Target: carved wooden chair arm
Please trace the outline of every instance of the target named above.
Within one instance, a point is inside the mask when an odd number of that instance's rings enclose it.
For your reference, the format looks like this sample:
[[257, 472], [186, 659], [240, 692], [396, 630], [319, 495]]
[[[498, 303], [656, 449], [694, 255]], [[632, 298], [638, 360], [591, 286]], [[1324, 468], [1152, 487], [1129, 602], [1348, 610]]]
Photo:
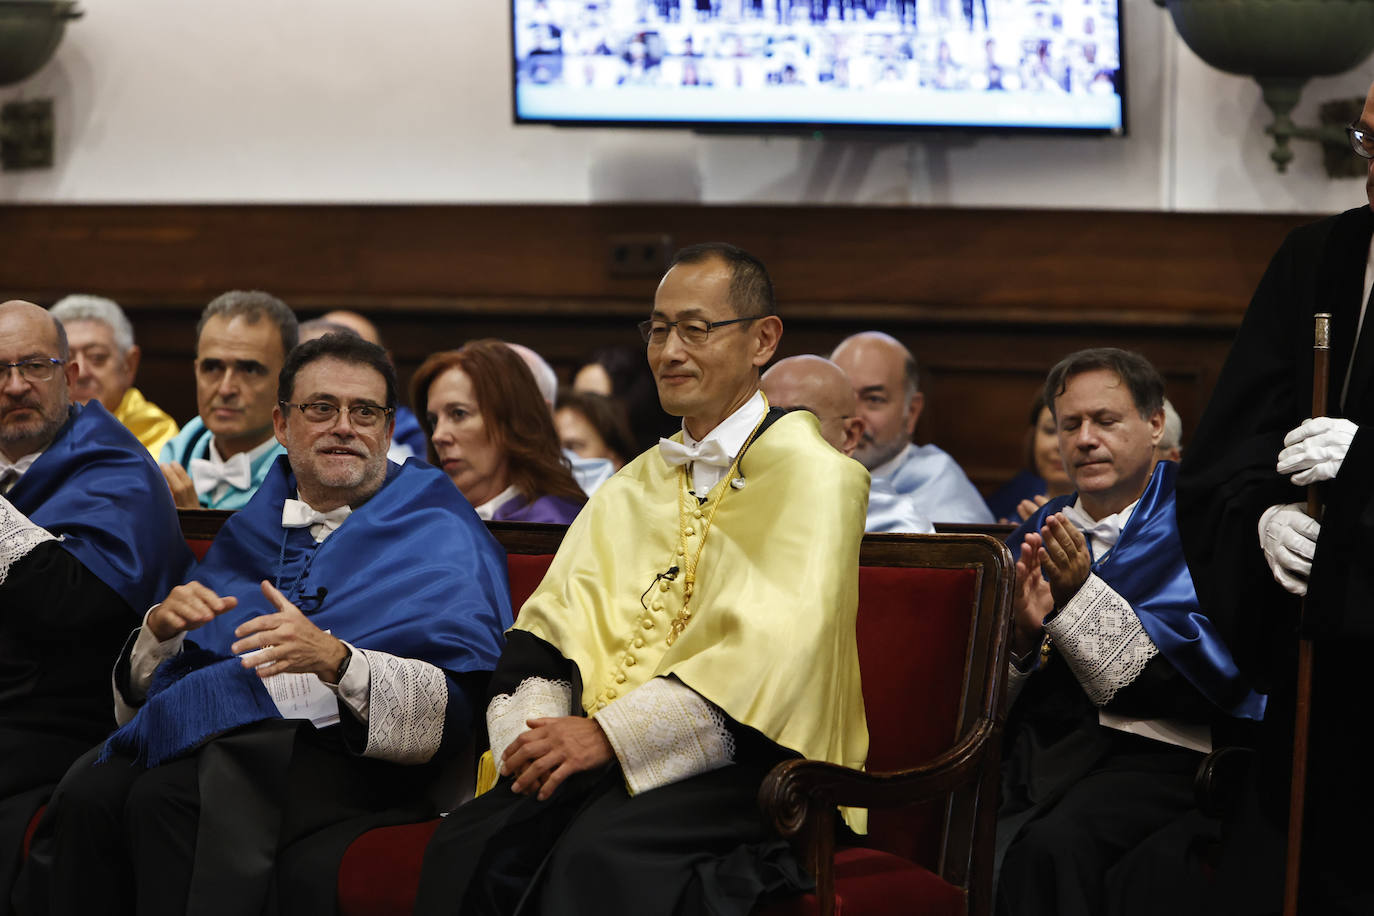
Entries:
[[760, 786], [759, 803], [763, 815], [783, 837], [791, 840], [816, 881], [821, 916], [832, 916], [834, 901], [833, 853], [836, 805], [871, 808], [893, 807], [930, 801], [972, 781], [1001, 724], [985, 716], [955, 746], [913, 769], [890, 772], [867, 772], [818, 761], [803, 759], [786, 760], [773, 768]]

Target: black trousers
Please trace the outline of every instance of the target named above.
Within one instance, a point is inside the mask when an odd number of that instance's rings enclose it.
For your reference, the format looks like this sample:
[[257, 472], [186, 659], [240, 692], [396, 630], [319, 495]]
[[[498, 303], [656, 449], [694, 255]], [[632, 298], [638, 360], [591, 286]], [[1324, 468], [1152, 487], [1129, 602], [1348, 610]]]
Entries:
[[1193, 779], [1202, 755], [1196, 752], [1121, 733], [1112, 736], [1113, 750], [1051, 803], [1045, 804], [1020, 826], [1008, 848], [1000, 871], [996, 908], [999, 916], [1100, 916], [1114, 912], [1110, 900], [1148, 898], [1150, 888], [1122, 887], [1121, 876], [1151, 873], [1131, 860], [1138, 850], [1147, 855], [1155, 846], [1149, 839], [1195, 810]]
[[[280, 873], [276, 868], [279, 850], [297, 846], [340, 822], [370, 818], [380, 811], [399, 811], [414, 821], [434, 814], [426, 796], [430, 767], [407, 767], [356, 757], [345, 751], [335, 729], [320, 731], [299, 723], [278, 721], [254, 725], [208, 742], [191, 755], [150, 769], [119, 757], [95, 766], [98, 748], [77, 761], [62, 780], [39, 827], [14, 901], [23, 914], [115, 914], [252, 913], [275, 910], [281, 881], [301, 881], [332, 888], [337, 870], [324, 876]], [[333, 910], [332, 895], [320, 909]]]
[[758, 812], [756, 795], [764, 770], [734, 765], [631, 797], [617, 765], [569, 779], [546, 803], [510, 792], [508, 780], [449, 815], [433, 837], [427, 850], [416, 913], [509, 916], [514, 913], [565, 916], [601, 912], [670, 916], [689, 913], [748, 914], [759, 901], [773, 894], [798, 892], [812, 885], [786, 843], [772, 835]]

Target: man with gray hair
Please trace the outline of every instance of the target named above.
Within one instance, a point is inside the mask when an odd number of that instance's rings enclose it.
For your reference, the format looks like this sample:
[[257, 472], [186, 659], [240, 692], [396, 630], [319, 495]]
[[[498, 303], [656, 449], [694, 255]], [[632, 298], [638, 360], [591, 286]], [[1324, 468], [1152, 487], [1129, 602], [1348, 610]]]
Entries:
[[277, 379], [286, 356], [299, 340], [296, 315], [279, 299], [262, 291], [229, 291], [209, 302], [197, 326], [196, 385], [199, 412], [161, 452], [162, 469], [178, 507], [236, 510], [245, 505], [265, 478], [275, 458], [285, 452], [272, 431]]
[[1182, 453], [1182, 420], [1172, 403], [1166, 398], [1163, 403], [1164, 417], [1164, 431], [1162, 437], [1156, 447], [1157, 457], [1161, 460], [1181, 461]]
[[94, 397], [141, 441], [155, 457], [180, 428], [173, 418], [147, 399], [134, 385], [141, 353], [135, 342], [131, 323], [118, 304], [107, 298], [90, 295], [69, 295], [53, 305], [49, 311], [63, 326], [68, 339], [71, 361], [77, 368], [77, 375], [70, 392], [73, 402], [85, 404]]
[[849, 376], [859, 400], [858, 410], [866, 428], [854, 457], [868, 468], [874, 480], [886, 480], [897, 492], [911, 497], [920, 511], [933, 522], [988, 523], [995, 521], [983, 498], [953, 458], [933, 444], [918, 446], [910, 441], [925, 402], [919, 389], [916, 360], [905, 346], [887, 333], [869, 331], [849, 336], [836, 347], [830, 358]]

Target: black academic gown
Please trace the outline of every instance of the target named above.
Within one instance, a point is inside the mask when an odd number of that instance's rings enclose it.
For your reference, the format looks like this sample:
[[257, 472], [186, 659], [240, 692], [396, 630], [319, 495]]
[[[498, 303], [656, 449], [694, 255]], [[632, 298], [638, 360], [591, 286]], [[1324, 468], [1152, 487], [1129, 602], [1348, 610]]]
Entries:
[[[1151, 869], [1169, 871], [1175, 882], [1185, 870], [1185, 856], [1170, 853], [1171, 844], [1154, 838], [1194, 828], [1172, 826], [1194, 809], [1192, 783], [1201, 753], [1100, 726], [1097, 710], [1060, 654], [1055, 651], [1027, 683], [1010, 712], [1006, 735], [998, 825], [998, 863], [997, 913], [1007, 916], [1086, 916], [1135, 912], [1133, 899], [1157, 889], [1139, 879]], [[1124, 715], [1208, 724], [1214, 716], [1213, 706], [1161, 655], [1154, 656], [1134, 682], [1119, 690], [1105, 709]]]
[[22, 841], [28, 822], [73, 761], [115, 727], [108, 686], [112, 661], [128, 629], [137, 624], [137, 616], [124, 599], [53, 540], [38, 545], [9, 568], [0, 596], [4, 608], [0, 612], [0, 913], [10, 912], [9, 891], [19, 864]]
[[[428, 845], [415, 913], [425, 916], [460, 913], [466, 916], [575, 916], [592, 912], [748, 914], [757, 900], [796, 893], [813, 885], [785, 840], [779, 839], [759, 813], [756, 793], [772, 765], [794, 755], [752, 729], [726, 719], [736, 744], [733, 764], [630, 797], [618, 762], [570, 778], [547, 802], [512, 793], [510, 777], [448, 816]], [[568, 681], [575, 697], [583, 695], [578, 666], [540, 638], [518, 629], [509, 632], [507, 646], [492, 680], [492, 695], [511, 693], [528, 677]]]
[[[1326, 509], [1310, 582], [1304, 622], [1317, 647], [1304, 847], [1303, 912], [1374, 912], [1368, 881], [1361, 877], [1367, 842], [1346, 840], [1351, 830], [1364, 832], [1374, 808], [1363, 789], [1367, 759], [1355, 751], [1368, 717], [1363, 673], [1374, 622], [1374, 408], [1374, 327], [1366, 327], [1351, 365], [1374, 215], [1365, 206], [1292, 231], [1272, 260], [1255, 293], [1207, 409], [1186, 452], [1178, 483], [1178, 520], [1185, 550], [1201, 601], [1227, 641], [1241, 670], [1271, 701], [1258, 737], [1254, 792], [1277, 840], [1241, 857], [1254, 874], [1280, 869], [1291, 758], [1299, 601], [1275, 583], [1259, 545], [1257, 527], [1262, 511], [1274, 504], [1303, 502], [1306, 494], [1274, 470], [1284, 435], [1311, 415], [1313, 315], [1320, 311], [1333, 313], [1330, 394], [1325, 415], [1348, 418], [1360, 426], [1337, 479], [1322, 485]], [[1277, 899], [1259, 910], [1278, 911]]]

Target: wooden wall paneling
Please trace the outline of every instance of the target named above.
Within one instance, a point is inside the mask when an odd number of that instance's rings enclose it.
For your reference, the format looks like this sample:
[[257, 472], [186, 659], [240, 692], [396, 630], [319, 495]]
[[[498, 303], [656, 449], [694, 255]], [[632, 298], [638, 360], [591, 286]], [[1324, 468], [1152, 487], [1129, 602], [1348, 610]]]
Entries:
[[679, 245], [717, 237], [732, 240], [762, 257], [773, 275], [787, 328], [780, 353], [827, 352], [848, 333], [869, 328], [886, 329], [908, 344], [921, 362], [927, 405], [915, 437], [948, 449], [987, 490], [1016, 471], [1027, 403], [1051, 363], [1084, 346], [1111, 345], [1139, 348], [1161, 368], [1189, 433], [1198, 420], [1254, 285], [1286, 232], [1309, 218], [1286, 215], [798, 207], [604, 206], [0, 206], [0, 298], [30, 298], [45, 305], [72, 290], [112, 295], [129, 309], [144, 351], [140, 387], [181, 420], [196, 411], [190, 374], [195, 320], [204, 303], [227, 288], [265, 288], [283, 297], [305, 318], [335, 307], [357, 308], [378, 321], [404, 381], [428, 353], [490, 335], [531, 345], [567, 376], [595, 348], [612, 343], [639, 346], [633, 324], [649, 310], [657, 277], [614, 277], [606, 266], [609, 243], [617, 234], [666, 233]]

